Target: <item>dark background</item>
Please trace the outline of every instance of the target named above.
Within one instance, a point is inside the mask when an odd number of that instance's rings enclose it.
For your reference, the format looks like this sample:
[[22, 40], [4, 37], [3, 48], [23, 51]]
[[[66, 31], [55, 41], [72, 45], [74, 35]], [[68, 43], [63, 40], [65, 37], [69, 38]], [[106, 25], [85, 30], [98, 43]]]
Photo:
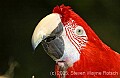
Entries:
[[54, 68], [55, 62], [46, 54], [41, 45], [37, 48], [35, 53], [33, 55], [33, 51], [31, 43], [31, 37], [34, 30], [34, 29], [39, 21], [44, 17], [52, 12], [54, 6], [63, 4], [71, 6], [73, 10], [83, 18], [91, 27], [97, 34], [101, 39], [104, 42], [117, 52], [120, 52], [120, 4], [120, 0], [63, 0], [27, 0], [0, 0], [0, 67], [0, 72], [7, 70], [8, 66], [7, 64], [8, 62], [9, 57], [13, 56], [15, 60], [18, 61], [19, 65], [15, 70], [15, 77], [13, 78], [31, 78], [32, 75], [35, 75], [35, 78], [55, 78], [55, 76], [50, 76], [50, 71], [54, 71]]

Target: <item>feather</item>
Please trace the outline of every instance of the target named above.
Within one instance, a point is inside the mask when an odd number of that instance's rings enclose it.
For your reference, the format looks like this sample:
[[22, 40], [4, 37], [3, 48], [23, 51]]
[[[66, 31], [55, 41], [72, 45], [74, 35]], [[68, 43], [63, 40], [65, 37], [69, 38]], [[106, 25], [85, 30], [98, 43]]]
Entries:
[[[87, 43], [85, 47], [82, 48], [85, 48], [80, 50], [81, 55], [80, 53], [80, 58], [77, 62], [76, 61], [72, 67], [68, 67], [67, 71], [66, 78], [120, 78], [120, 54], [118, 54], [118, 53], [114, 51], [100, 40], [99, 38], [95, 33], [83, 19], [73, 11], [72, 10], [69, 6], [68, 6], [60, 5], [62, 6], [57, 6], [53, 9], [53, 13], [57, 13], [61, 15], [61, 19], [63, 24], [65, 25], [63, 26], [67, 26], [68, 22], [70, 22], [72, 18], [72, 20], [74, 20], [75, 25], [78, 25], [83, 27], [88, 37]], [[56, 65], [55, 72], [59, 71], [58, 65]], [[61, 78], [61, 76], [59, 75], [56, 76], [59, 78]]]

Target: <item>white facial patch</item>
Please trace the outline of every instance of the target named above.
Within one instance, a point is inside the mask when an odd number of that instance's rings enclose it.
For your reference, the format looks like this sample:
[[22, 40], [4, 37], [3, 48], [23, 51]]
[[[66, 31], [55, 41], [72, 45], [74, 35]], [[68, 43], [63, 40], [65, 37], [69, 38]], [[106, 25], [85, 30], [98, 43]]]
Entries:
[[[85, 48], [83, 47], [85, 47], [88, 40], [88, 38], [85, 31], [83, 27], [76, 24], [74, 20], [70, 19], [67, 23], [63, 28], [63, 32], [62, 35], [61, 35], [64, 41], [64, 48], [65, 48], [63, 56], [59, 59], [55, 60], [58, 61], [65, 61], [68, 65], [69, 67], [73, 65], [73, 64], [79, 60], [80, 60], [80, 52], [81, 54], [80, 50], [83, 49]], [[61, 67], [61, 64], [60, 65]]]
[[59, 59], [55, 60], [56, 62], [59, 61], [65, 61], [69, 67], [73, 65], [74, 63], [80, 59], [80, 54], [76, 48], [71, 42], [66, 34], [64, 27], [63, 26], [63, 31], [62, 35], [61, 35], [63, 39], [65, 44], [64, 43], [64, 48], [65, 48], [63, 56]]
[[87, 42], [88, 42], [88, 38], [86, 33], [83, 27], [79, 25], [76, 24], [74, 20], [70, 19], [70, 21], [68, 21], [65, 27], [65, 30], [68, 37], [71, 42], [76, 48], [78, 51], [79, 52], [81, 52], [79, 51], [85, 47]]

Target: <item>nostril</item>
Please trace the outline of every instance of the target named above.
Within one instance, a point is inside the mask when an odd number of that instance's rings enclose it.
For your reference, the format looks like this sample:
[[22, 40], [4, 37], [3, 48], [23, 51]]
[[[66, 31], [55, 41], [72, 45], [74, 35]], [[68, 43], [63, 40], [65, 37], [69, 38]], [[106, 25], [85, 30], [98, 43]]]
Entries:
[[48, 42], [49, 42], [55, 39], [57, 37], [55, 36], [50, 36], [46, 38], [45, 41]]

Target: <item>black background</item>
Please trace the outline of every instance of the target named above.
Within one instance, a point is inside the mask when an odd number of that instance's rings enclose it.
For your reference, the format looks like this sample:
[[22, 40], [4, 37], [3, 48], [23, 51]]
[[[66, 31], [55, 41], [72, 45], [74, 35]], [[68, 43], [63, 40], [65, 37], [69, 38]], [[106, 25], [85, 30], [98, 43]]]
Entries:
[[7, 64], [8, 62], [9, 57], [13, 56], [15, 60], [18, 61], [19, 65], [15, 70], [15, 77], [13, 78], [31, 78], [32, 75], [35, 75], [35, 78], [55, 78], [55, 76], [51, 76], [49, 72], [54, 71], [54, 68], [55, 62], [46, 54], [41, 45], [37, 48], [35, 53], [32, 52], [34, 52], [32, 48], [31, 41], [31, 37], [35, 27], [40, 20], [47, 15], [51, 13], [53, 8], [57, 5], [59, 5], [63, 4], [71, 6], [73, 10], [83, 18], [91, 27], [97, 34], [101, 39], [104, 42], [117, 52], [120, 52], [120, 4], [120, 0], [63, 0], [15, 0], [0, 0], [0, 67], [0, 72], [7, 70], [8, 66]]

